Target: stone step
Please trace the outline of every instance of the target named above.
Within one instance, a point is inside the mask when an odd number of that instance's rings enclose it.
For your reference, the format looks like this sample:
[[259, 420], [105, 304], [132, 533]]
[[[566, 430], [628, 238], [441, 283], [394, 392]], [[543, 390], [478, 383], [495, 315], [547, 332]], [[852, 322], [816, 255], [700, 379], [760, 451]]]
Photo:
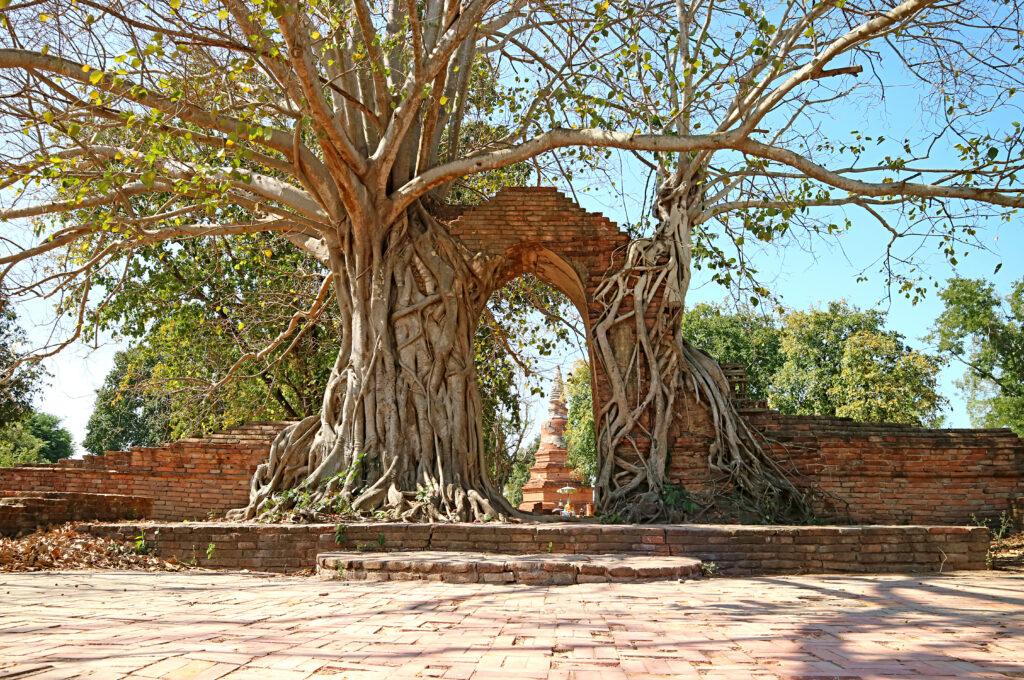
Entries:
[[565, 554], [535, 554], [519, 555], [469, 552], [417, 551], [378, 553], [322, 553], [317, 556], [317, 573], [320, 579], [352, 581], [424, 580], [457, 583], [486, 583], [542, 585], [566, 585], [588, 583], [659, 581], [701, 578], [701, 560], [686, 557], [619, 554], [573, 555]]

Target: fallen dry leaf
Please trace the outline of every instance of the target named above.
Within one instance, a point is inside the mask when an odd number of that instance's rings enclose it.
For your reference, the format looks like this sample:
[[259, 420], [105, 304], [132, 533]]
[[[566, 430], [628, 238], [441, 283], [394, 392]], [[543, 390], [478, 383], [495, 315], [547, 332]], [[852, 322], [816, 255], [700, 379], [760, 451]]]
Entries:
[[91, 568], [161, 570], [179, 571], [186, 567], [180, 564], [174, 564], [151, 555], [141, 554], [129, 543], [80, 534], [75, 531], [74, 524], [69, 523], [64, 525], [37, 532], [18, 538], [0, 538], [0, 572], [59, 570]]

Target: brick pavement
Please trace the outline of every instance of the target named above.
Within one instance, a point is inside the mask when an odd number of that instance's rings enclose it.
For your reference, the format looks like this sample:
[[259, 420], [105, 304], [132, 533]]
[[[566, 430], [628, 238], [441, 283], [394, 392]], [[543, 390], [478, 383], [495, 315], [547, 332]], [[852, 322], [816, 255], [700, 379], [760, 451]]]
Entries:
[[501, 679], [736, 678], [1007, 678], [1024, 676], [1024, 577], [988, 573], [937, 577], [877, 576], [773, 577], [707, 580], [684, 583], [594, 584], [560, 587], [468, 585], [415, 582], [375, 583], [325, 583], [311, 579], [223, 573], [72, 572], [0, 575], [0, 678], [164, 678], [170, 680], [230, 678], [399, 680], [405, 678]]

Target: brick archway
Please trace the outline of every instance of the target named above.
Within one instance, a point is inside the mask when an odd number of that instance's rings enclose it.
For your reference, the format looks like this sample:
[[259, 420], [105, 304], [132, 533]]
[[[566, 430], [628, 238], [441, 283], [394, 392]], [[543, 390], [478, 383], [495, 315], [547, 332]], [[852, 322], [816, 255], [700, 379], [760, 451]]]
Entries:
[[563, 292], [575, 305], [584, 323], [592, 374], [592, 387], [595, 415], [609, 393], [604, 372], [595, 357], [591, 341], [591, 324], [600, 310], [594, 299], [595, 290], [603, 278], [617, 263], [621, 263], [629, 238], [616, 224], [604, 216], [586, 211], [558, 190], [549, 187], [521, 188], [505, 188], [486, 203], [467, 209], [449, 224], [451, 233], [462, 241], [469, 251], [479, 257], [497, 258], [498, 287], [523, 274], [532, 274]]
[[486, 203], [465, 210], [449, 224], [451, 233], [460, 239], [470, 252], [484, 257], [500, 258], [499, 275], [501, 285], [523, 274], [534, 274], [564, 292], [576, 305], [587, 324], [594, 315], [593, 293], [602, 278], [621, 257], [630, 238], [613, 222], [600, 214], [587, 212], [554, 188], [506, 188]]
[[[605, 216], [586, 211], [554, 188], [506, 188], [486, 203], [466, 209], [449, 223], [451, 231], [475, 257], [496, 258], [499, 286], [523, 274], [533, 274], [566, 294], [578, 309], [586, 327], [595, 418], [611, 395], [605, 371], [596, 357], [592, 341], [591, 325], [602, 310], [594, 298], [597, 287], [608, 273], [622, 264], [630, 237]], [[670, 463], [676, 478], [685, 483], [706, 482], [708, 470], [703, 458], [712, 440], [711, 422], [704, 405], [688, 394], [677, 395], [677, 404], [683, 417], [673, 424], [670, 436], [674, 450]], [[625, 460], [634, 460], [649, 448], [645, 419], [640, 419], [633, 438], [614, 453]], [[619, 364], [627, 363], [636, 346], [632, 334], [623, 328], [622, 338], [613, 338], [613, 351]], [[656, 319], [646, 319], [650, 326]]]
[[[565, 293], [578, 309], [586, 327], [595, 418], [611, 395], [605, 371], [596, 356], [591, 338], [591, 323], [602, 312], [594, 297], [596, 289], [607, 274], [622, 264], [630, 237], [604, 215], [586, 211], [558, 190], [548, 187], [507, 188], [485, 203], [450, 214], [449, 229], [475, 257], [493, 258], [498, 268], [498, 286], [524, 274], [533, 274]], [[713, 440], [713, 426], [707, 405], [687, 389], [676, 397], [677, 415], [670, 429], [669, 478], [692, 488], [707, 486], [714, 476], [707, 465], [706, 455]], [[645, 454], [650, 445], [645, 417], [634, 428], [635, 435], [614, 452], [625, 461], [636, 461], [638, 453]], [[612, 337], [613, 351], [620, 366], [627, 364], [635, 347], [635, 338], [628, 328], [622, 327], [621, 337]], [[647, 318], [648, 328], [657, 321], [653, 318]]]

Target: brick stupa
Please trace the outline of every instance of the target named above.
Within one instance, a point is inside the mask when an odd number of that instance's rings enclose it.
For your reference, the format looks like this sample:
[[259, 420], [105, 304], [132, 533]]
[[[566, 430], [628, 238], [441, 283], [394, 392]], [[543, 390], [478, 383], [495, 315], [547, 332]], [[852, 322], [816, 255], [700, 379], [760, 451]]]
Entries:
[[[578, 512], [583, 510], [585, 505], [593, 503], [593, 490], [583, 485], [578, 473], [568, 464], [568, 454], [563, 436], [567, 420], [567, 411], [563, 395], [563, 386], [560, 369], [556, 368], [549, 399], [549, 418], [541, 427], [541, 439], [527, 483], [523, 486], [523, 498], [519, 509], [541, 513], [550, 513], [569, 500]], [[576, 490], [571, 493], [559, 493], [558, 489], [570, 487]]]

